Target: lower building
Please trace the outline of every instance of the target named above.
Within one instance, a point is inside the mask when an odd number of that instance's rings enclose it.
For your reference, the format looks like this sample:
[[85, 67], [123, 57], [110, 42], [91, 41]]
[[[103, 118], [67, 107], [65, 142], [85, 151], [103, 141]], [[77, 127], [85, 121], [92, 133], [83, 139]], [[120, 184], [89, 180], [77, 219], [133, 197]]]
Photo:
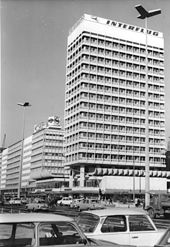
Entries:
[[19, 184], [19, 177], [21, 171], [21, 195], [24, 195], [28, 192], [34, 191], [38, 188], [40, 183], [43, 188], [49, 189], [49, 187], [59, 188], [63, 185], [68, 185], [68, 172], [64, 168], [64, 152], [63, 148], [64, 140], [64, 136], [63, 131], [61, 127], [59, 118], [54, 116], [53, 117], [49, 117], [47, 122], [40, 123], [34, 127], [34, 130], [32, 135], [24, 139], [23, 143], [19, 141], [9, 146], [9, 147], [2, 151], [1, 165], [0, 184], [0, 189], [3, 194], [10, 195], [17, 195]]

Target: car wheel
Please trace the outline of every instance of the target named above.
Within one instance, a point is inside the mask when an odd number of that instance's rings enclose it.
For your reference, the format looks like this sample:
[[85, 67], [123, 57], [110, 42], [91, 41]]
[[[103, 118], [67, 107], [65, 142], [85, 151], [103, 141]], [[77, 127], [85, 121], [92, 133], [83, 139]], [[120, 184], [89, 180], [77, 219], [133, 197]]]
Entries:
[[153, 209], [151, 208], [150, 208], [147, 210], [149, 215], [151, 219], [154, 219], [155, 217], [155, 213]]

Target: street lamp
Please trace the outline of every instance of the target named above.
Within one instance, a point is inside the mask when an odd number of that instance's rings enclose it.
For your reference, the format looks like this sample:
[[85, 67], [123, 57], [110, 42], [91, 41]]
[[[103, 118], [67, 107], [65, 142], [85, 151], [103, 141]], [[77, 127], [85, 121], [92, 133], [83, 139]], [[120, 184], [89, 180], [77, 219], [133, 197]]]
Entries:
[[23, 160], [23, 156], [24, 140], [25, 124], [25, 111], [26, 107], [30, 107], [32, 105], [28, 102], [24, 102], [26, 103], [17, 103], [17, 105], [22, 106], [24, 110], [23, 111], [23, 125], [22, 134], [22, 138], [21, 153], [20, 164], [19, 168], [18, 189], [18, 198], [20, 198], [21, 188], [22, 172]]
[[146, 156], [145, 171], [145, 206], [149, 206], [150, 202], [150, 186], [149, 169], [149, 106], [148, 102], [149, 98], [149, 94], [148, 78], [148, 52], [147, 45], [148, 47], [147, 26], [147, 20], [148, 18], [162, 13], [160, 9], [148, 11], [141, 5], [140, 5], [135, 6], [140, 15], [137, 17], [140, 19], [145, 19], [145, 38], [146, 56], [146, 109], [145, 113], [146, 125], [146, 135], [145, 152]]

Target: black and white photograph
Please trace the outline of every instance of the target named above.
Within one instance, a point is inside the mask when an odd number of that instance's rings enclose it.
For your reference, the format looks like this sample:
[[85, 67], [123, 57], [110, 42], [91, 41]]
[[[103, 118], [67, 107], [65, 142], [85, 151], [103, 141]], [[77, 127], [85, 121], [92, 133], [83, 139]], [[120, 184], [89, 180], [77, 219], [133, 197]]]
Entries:
[[164, 0], [0, 0], [1, 28], [1, 79], [0, 90], [1, 94], [0, 129], [0, 246], [9, 247], [72, 246], [157, 247], [170, 247], [170, 68], [170, 0]]

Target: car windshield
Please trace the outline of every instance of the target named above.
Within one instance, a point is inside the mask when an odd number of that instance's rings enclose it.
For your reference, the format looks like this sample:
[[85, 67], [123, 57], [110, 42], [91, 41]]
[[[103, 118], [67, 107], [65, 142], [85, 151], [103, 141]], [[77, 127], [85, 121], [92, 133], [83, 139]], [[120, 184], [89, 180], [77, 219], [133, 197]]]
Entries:
[[80, 227], [83, 231], [84, 232], [88, 233], [89, 231], [90, 233], [94, 232], [95, 229], [98, 223], [100, 218], [98, 216], [91, 214], [85, 213], [83, 213], [79, 215], [76, 219], [77, 222]]

